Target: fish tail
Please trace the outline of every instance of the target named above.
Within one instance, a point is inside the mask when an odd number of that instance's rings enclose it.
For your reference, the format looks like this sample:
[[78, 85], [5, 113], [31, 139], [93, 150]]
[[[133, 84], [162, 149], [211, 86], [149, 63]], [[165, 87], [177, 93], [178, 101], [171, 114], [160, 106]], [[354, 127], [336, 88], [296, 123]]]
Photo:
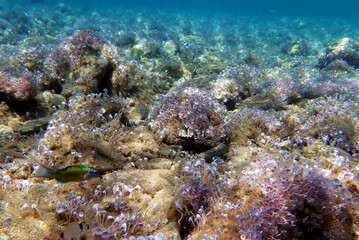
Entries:
[[54, 170], [40, 163], [37, 163], [40, 165], [37, 171], [37, 175], [36, 173], [35, 177], [50, 178], [54, 178]]

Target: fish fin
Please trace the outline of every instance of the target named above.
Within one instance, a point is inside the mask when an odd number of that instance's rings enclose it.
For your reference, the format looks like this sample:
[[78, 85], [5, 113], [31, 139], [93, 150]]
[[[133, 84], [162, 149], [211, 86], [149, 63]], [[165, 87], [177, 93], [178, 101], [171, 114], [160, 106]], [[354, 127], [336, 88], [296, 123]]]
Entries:
[[48, 178], [52, 178], [54, 177], [53, 174], [53, 169], [50, 168], [40, 163], [37, 163], [40, 165], [35, 176], [36, 177]]

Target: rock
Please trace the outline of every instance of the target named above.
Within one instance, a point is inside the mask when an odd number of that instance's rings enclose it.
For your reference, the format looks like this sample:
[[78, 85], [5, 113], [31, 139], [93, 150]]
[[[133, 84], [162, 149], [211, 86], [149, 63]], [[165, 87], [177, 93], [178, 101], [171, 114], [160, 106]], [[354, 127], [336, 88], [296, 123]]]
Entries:
[[281, 49], [282, 53], [283, 53], [294, 56], [305, 56], [309, 55], [310, 51], [310, 49], [308, 45], [303, 40], [299, 39], [295, 40], [294, 40], [286, 42], [281, 46]]
[[206, 151], [199, 154], [199, 156], [203, 157], [206, 161], [208, 163], [212, 162], [212, 159], [216, 157], [222, 158], [223, 159], [228, 150], [228, 145], [221, 143], [219, 145], [211, 149]]
[[247, 53], [243, 59], [246, 64], [258, 67], [262, 63], [263, 59], [259, 56], [255, 54], [249, 53], [248, 54]]
[[351, 66], [355, 68], [359, 68], [359, 43], [351, 39], [347, 38], [342, 38], [333, 48], [329, 48], [329, 52], [325, 55], [320, 58], [319, 60], [319, 64], [321, 68], [322, 68], [326, 67], [336, 60], [340, 59], [344, 61]]
[[0, 70], [0, 90], [1, 98], [5, 98], [8, 102], [15, 101], [25, 101], [30, 99], [35, 96], [37, 89], [37, 81], [35, 76], [31, 72], [24, 68], [18, 67], [9, 66]]
[[285, 104], [275, 92], [271, 91], [270, 92], [259, 94], [248, 98], [243, 101], [243, 104], [250, 108], [254, 108], [255, 107], [264, 110], [272, 109], [277, 110], [281, 110], [285, 109]]
[[72, 36], [67, 38], [56, 48], [52, 52], [46, 62], [47, 67], [50, 72], [50, 76], [46, 81], [42, 83], [45, 86], [56, 86], [56, 88], [62, 88], [62, 94], [65, 96], [70, 96], [79, 93], [89, 93], [101, 91], [106, 87], [109, 91], [111, 88], [110, 78], [114, 69], [113, 62], [117, 56], [116, 48], [109, 43], [105, 43], [100, 38], [90, 31], [82, 30], [83, 31], [78, 31]]
[[0, 125], [0, 136], [6, 136], [14, 134], [14, 133], [11, 127], [1, 124]]
[[134, 32], [128, 31], [130, 32], [125, 32], [119, 33], [119, 37], [118, 35], [115, 40], [115, 44], [122, 47], [123, 46], [131, 46], [135, 44], [136, 42], [136, 33]]
[[39, 104], [49, 107], [58, 107], [66, 103], [66, 98], [59, 94], [55, 94], [50, 91], [45, 91], [43, 92], [37, 96], [37, 100], [41, 103]]
[[347, 62], [341, 59], [336, 59], [327, 65], [325, 69], [330, 71], [341, 72], [350, 72], [350, 73], [354, 72], [354, 68], [349, 65], [348, 64]]
[[9, 128], [10, 127], [12, 130], [16, 130], [15, 131], [20, 128], [21, 124], [22, 124], [19, 118], [14, 118], [10, 120], [9, 120], [7, 124]]
[[166, 41], [164, 44], [164, 50], [170, 55], [175, 55], [176, 52], [178, 52], [178, 46], [176, 44], [173, 40], [169, 40], [170, 41]]
[[17, 131], [21, 133], [21, 134], [28, 135], [33, 133], [38, 132], [42, 129], [40, 128], [45, 128], [49, 122], [50, 121], [54, 119], [54, 117], [52, 116], [46, 116], [48, 117], [38, 118], [40, 119], [26, 121]]
[[238, 85], [234, 79], [228, 79], [224, 77], [221, 77], [211, 84], [211, 95], [222, 103], [228, 104], [226, 103], [234, 103], [239, 94], [239, 89]]
[[181, 62], [173, 60], [169, 60], [162, 66], [161, 71], [163, 71], [167, 73], [167, 75], [175, 79], [178, 79], [182, 77], [183, 75], [183, 67], [181, 63]]

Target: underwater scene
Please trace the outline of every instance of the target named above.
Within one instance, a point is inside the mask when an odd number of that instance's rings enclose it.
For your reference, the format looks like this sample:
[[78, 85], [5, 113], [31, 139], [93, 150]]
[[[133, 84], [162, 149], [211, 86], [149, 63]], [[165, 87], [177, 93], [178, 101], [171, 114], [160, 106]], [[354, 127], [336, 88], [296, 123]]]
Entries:
[[338, 240], [359, 240], [359, 48], [359, 2], [353, 0], [335, 1], [202, 0], [158, 1], [153, 0], [101, 1], [0, 0], [0, 240], [112, 240], [116, 239], [139, 240], [249, 240], [253, 239]]

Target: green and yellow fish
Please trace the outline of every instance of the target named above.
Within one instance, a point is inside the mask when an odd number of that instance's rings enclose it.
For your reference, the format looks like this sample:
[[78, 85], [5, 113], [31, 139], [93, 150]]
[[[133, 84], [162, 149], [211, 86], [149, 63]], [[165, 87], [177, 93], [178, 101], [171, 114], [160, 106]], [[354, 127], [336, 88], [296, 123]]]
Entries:
[[99, 172], [92, 167], [91, 167], [87, 165], [73, 165], [69, 166], [59, 169], [54, 169], [47, 167], [42, 164], [39, 163], [40, 166], [35, 177], [47, 178], [51, 179], [55, 179], [61, 183], [65, 183], [73, 181], [82, 181], [97, 177], [98, 177], [102, 178]]

